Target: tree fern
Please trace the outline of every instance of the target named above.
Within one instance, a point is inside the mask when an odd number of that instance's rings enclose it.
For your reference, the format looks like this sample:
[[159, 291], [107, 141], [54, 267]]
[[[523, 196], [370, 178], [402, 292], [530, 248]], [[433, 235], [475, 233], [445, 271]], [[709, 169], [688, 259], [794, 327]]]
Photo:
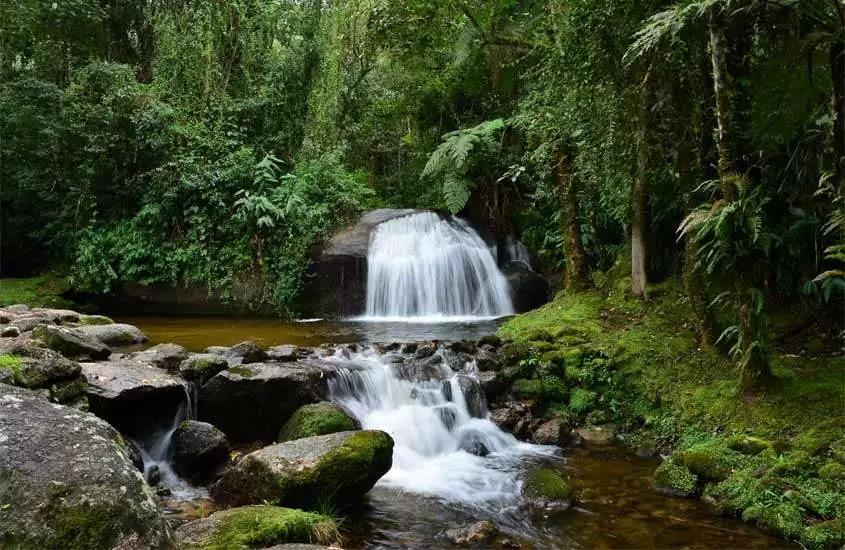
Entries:
[[444, 175], [443, 183], [443, 196], [445, 204], [449, 211], [455, 214], [465, 207], [471, 195], [472, 185], [469, 180], [451, 172]]

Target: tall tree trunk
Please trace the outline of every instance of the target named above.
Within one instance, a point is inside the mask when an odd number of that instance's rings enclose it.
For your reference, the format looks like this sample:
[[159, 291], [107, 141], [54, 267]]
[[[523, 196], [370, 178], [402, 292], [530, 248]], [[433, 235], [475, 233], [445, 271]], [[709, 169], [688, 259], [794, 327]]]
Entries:
[[637, 150], [637, 165], [633, 188], [633, 220], [631, 234], [631, 277], [632, 293], [638, 297], [644, 297], [647, 283], [646, 263], [647, 259], [648, 207], [647, 187], [646, 183], [648, 164], [648, 119], [651, 97], [651, 67], [643, 82], [638, 113]]
[[553, 176], [558, 189], [561, 195], [563, 205], [562, 226], [565, 250], [565, 270], [564, 285], [567, 292], [576, 292], [582, 290], [588, 286], [586, 262], [586, 255], [583, 245], [580, 221], [580, 212], [576, 184], [570, 170], [571, 155], [565, 148], [558, 153], [553, 169]]
[[845, 40], [840, 38], [835, 41], [830, 50], [830, 57], [833, 85], [833, 106], [836, 117], [834, 124], [834, 150], [835, 174], [839, 192], [845, 194], [845, 155]]
[[725, 200], [733, 200], [736, 194], [733, 186], [726, 183], [725, 175], [736, 171], [736, 164], [732, 154], [733, 133], [729, 75], [727, 64], [727, 47], [721, 14], [715, 8], [710, 11], [709, 25], [714, 93], [716, 108], [718, 163], [719, 176], [722, 182], [722, 189]]

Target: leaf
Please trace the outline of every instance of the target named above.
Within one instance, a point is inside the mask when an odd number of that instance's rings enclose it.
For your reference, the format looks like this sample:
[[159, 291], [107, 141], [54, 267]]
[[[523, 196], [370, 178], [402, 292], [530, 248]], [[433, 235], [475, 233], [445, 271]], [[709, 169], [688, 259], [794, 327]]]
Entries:
[[446, 206], [452, 214], [456, 214], [466, 206], [471, 194], [471, 185], [469, 181], [450, 172], [445, 175], [443, 182], [443, 195]]

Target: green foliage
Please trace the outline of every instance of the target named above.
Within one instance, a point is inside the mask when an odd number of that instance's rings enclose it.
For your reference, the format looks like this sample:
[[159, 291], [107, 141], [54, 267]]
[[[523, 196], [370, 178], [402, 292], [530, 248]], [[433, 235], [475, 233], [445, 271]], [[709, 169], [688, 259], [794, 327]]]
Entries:
[[36, 277], [21, 279], [0, 279], [0, 307], [15, 304], [25, 304], [31, 307], [42, 307], [63, 308], [69, 306], [70, 302], [61, 296], [69, 289], [66, 279], [53, 275], [41, 275]]
[[260, 547], [292, 542], [330, 544], [337, 542], [341, 539], [335, 520], [328, 516], [299, 510], [269, 506], [249, 506], [225, 511], [219, 525], [213, 534], [209, 548], [220, 550]]

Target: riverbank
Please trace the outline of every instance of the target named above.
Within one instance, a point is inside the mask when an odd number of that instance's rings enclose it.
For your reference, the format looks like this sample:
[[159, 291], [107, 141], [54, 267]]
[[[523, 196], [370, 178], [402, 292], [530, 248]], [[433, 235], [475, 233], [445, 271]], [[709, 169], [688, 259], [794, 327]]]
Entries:
[[[697, 497], [710, 501], [718, 512], [738, 517], [812, 548], [840, 548], [845, 541], [845, 360], [835, 344], [836, 328], [827, 335], [816, 333], [811, 341], [793, 337], [776, 348], [773, 360], [774, 381], [756, 395], [739, 395], [737, 367], [719, 352], [698, 346], [678, 283], [671, 280], [650, 290], [648, 302], [627, 298], [624, 281], [603, 291], [559, 296], [545, 307], [511, 319], [499, 329], [500, 336], [513, 340], [512, 395], [527, 402], [535, 416], [564, 419], [574, 426], [597, 427], [645, 454], [669, 455], [652, 477], [655, 489], [678, 496]], [[801, 324], [793, 313], [792, 326]]]

